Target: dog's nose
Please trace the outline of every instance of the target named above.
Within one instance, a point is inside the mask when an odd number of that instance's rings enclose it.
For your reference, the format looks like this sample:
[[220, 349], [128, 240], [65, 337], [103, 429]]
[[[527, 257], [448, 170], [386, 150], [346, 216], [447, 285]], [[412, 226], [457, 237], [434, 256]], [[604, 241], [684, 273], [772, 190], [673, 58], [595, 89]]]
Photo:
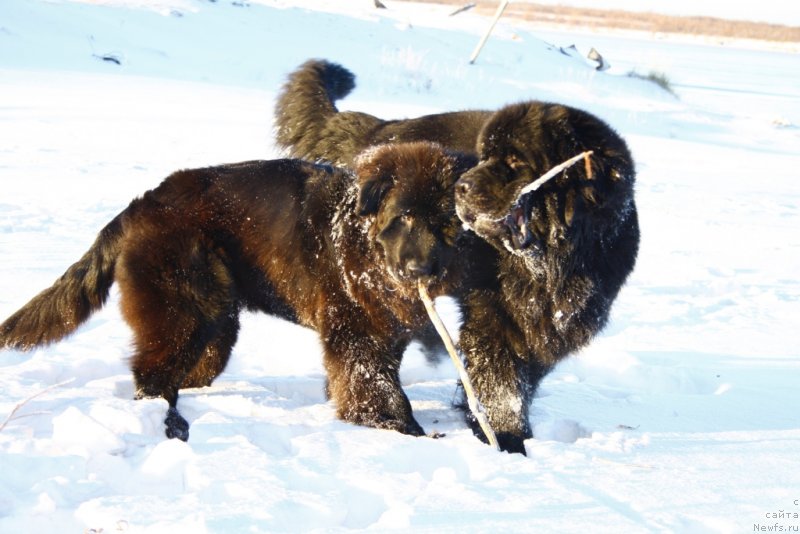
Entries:
[[433, 263], [429, 262], [421, 262], [417, 260], [412, 260], [407, 263], [406, 267], [406, 271], [408, 275], [415, 278], [419, 278], [425, 276], [429, 276], [434, 273], [434, 268]]

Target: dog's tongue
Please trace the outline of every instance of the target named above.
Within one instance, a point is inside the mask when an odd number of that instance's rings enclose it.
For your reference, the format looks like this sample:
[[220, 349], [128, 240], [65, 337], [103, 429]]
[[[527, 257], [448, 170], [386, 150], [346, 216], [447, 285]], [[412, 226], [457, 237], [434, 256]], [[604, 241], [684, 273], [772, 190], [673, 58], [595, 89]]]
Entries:
[[529, 246], [533, 240], [533, 236], [528, 227], [529, 218], [527, 212], [528, 211], [522, 202], [517, 202], [512, 207], [504, 222], [511, 232], [512, 244], [516, 249], [523, 249]]

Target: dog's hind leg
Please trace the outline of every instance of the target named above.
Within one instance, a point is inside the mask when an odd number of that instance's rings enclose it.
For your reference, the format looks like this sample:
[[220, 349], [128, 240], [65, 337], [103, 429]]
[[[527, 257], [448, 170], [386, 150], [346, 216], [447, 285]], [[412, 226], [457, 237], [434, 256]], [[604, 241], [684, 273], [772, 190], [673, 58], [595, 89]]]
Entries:
[[161, 397], [168, 401], [169, 409], [166, 420], [166, 436], [188, 440], [188, 423], [177, 410], [178, 390], [185, 384], [209, 383], [223, 369], [236, 336], [238, 317], [233, 280], [221, 254], [213, 249], [194, 228], [187, 228], [172, 218], [150, 213], [152, 219], [140, 223], [134, 236], [125, 244], [117, 269], [123, 315], [133, 330], [135, 351], [130, 361], [138, 397]]
[[221, 318], [219, 331], [219, 335], [208, 344], [200, 359], [181, 384], [181, 388], [193, 388], [210, 386], [213, 381], [224, 371], [231, 354], [232, 348], [238, 338], [239, 324], [238, 311], [232, 311], [228, 316]]
[[[148, 330], [152, 332], [154, 328], [148, 328], [139, 321], [139, 327], [135, 332], [135, 344], [137, 348], [131, 359], [131, 364], [136, 390], [136, 398], [162, 397], [168, 402], [169, 407], [165, 421], [167, 437], [187, 441], [189, 424], [180, 414], [177, 409], [178, 393], [180, 388], [202, 357], [206, 344], [206, 334], [202, 331], [208, 326], [198, 323], [191, 334], [186, 338], [181, 332], [170, 332], [165, 328], [159, 332], [160, 338], [153, 338], [149, 341], [143, 341], [141, 333]], [[164, 317], [154, 313], [153, 319], [160, 321]]]

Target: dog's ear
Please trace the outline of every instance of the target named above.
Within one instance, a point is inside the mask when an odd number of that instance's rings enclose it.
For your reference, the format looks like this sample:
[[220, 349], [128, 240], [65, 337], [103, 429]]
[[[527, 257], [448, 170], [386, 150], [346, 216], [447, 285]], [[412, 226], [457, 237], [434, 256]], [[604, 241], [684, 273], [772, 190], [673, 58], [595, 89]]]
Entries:
[[377, 177], [369, 180], [359, 180], [359, 190], [356, 211], [359, 216], [364, 216], [377, 213], [383, 199], [390, 189], [392, 185], [392, 181], [384, 178]]
[[393, 173], [395, 169], [395, 162], [392, 156], [393, 148], [389, 145], [379, 145], [366, 150], [355, 159], [355, 173], [359, 191], [356, 209], [357, 215], [362, 216], [378, 213], [381, 202], [392, 187], [394, 183]]

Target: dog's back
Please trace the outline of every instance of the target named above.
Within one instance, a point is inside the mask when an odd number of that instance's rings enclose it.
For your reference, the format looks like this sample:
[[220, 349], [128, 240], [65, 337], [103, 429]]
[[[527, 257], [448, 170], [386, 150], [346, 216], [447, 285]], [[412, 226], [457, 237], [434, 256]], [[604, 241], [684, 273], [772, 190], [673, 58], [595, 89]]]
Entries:
[[354, 75], [342, 66], [323, 60], [312, 59], [304, 63], [290, 75], [277, 100], [275, 118], [277, 143], [291, 156], [316, 161], [325, 161], [341, 166], [351, 166], [356, 156], [368, 147], [380, 144], [425, 141], [434, 142], [449, 149], [471, 154], [475, 152], [475, 144], [483, 123], [492, 114], [487, 111], [477, 110], [459, 111], [428, 115], [407, 119], [385, 120], [366, 113], [350, 111], [339, 111], [334, 103], [351, 92], [354, 86]]
[[374, 133], [369, 142], [374, 143], [428, 141], [434, 142], [449, 149], [467, 154], [474, 154], [476, 149], [476, 141], [484, 123], [491, 115], [489, 111], [477, 110], [465, 110], [428, 115], [407, 119], [386, 121]]

